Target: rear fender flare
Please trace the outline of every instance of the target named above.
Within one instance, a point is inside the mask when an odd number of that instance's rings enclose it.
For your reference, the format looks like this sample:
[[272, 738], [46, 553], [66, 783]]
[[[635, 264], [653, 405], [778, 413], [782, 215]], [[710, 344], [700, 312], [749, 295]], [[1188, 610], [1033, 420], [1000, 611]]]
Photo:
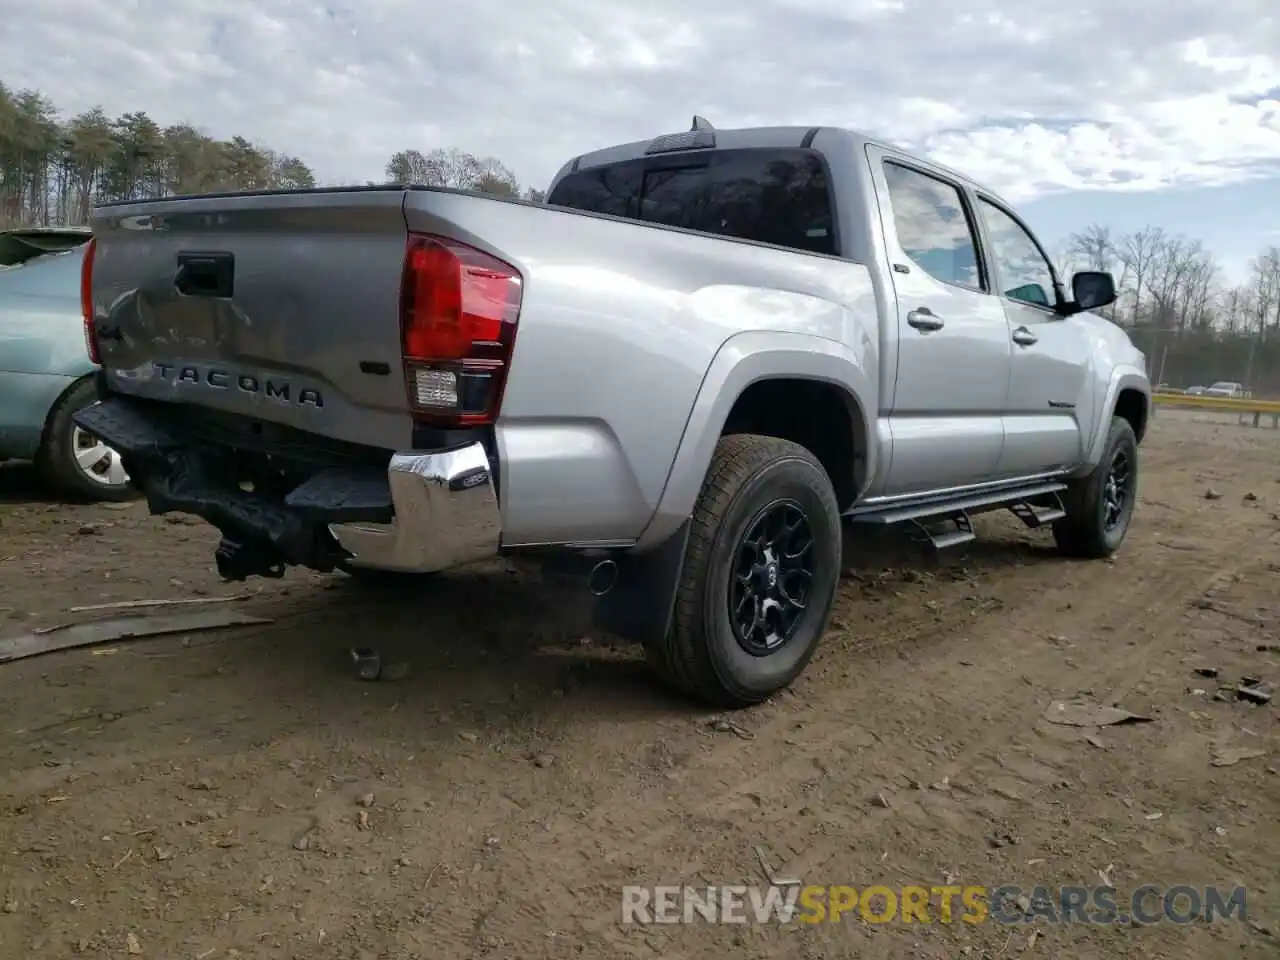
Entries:
[[726, 339], [711, 362], [697, 394], [655, 513], [636, 544], [638, 552], [654, 548], [676, 535], [693, 510], [724, 425], [737, 400], [751, 384], [770, 379], [804, 379], [833, 384], [846, 394], [865, 461], [861, 474], [864, 485], [875, 473], [877, 451], [875, 445], [876, 384], [867, 369], [874, 369], [865, 352], [830, 339], [789, 332], [745, 332]]

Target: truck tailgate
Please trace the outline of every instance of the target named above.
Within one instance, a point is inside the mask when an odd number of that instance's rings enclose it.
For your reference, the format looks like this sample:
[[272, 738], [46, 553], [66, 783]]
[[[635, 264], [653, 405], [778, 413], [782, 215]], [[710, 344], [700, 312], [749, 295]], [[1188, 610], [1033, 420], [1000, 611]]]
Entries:
[[400, 347], [399, 301], [406, 240], [403, 188], [372, 188], [287, 193], [228, 195], [120, 204], [97, 208], [93, 225], [96, 241], [92, 285], [99, 349], [110, 390], [157, 400], [190, 403], [302, 429], [341, 440], [392, 449], [406, 445], [412, 433]]

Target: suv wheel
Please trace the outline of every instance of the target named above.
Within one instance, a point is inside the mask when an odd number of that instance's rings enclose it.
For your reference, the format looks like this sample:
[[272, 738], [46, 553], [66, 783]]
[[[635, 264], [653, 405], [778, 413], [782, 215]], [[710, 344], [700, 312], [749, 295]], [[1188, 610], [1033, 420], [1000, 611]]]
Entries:
[[50, 417], [42, 446], [37, 456], [37, 466], [46, 483], [64, 495], [84, 500], [111, 501], [126, 501], [138, 495], [124, 467], [119, 453], [74, 423], [71, 414], [97, 402], [98, 396], [95, 384], [90, 380], [84, 380], [72, 387], [55, 407]]

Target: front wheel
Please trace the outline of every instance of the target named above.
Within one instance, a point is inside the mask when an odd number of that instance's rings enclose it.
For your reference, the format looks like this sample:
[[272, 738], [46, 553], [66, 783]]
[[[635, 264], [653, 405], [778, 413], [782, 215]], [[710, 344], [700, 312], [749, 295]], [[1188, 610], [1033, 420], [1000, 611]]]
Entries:
[[1102, 459], [1090, 474], [1074, 482], [1063, 497], [1066, 516], [1054, 523], [1053, 534], [1060, 551], [1071, 556], [1094, 559], [1110, 556], [1118, 549], [1126, 536], [1137, 500], [1138, 468], [1138, 445], [1132, 426], [1122, 417], [1112, 417]]
[[812, 453], [791, 441], [756, 435], [732, 435], [720, 439], [695, 509], [671, 628], [663, 640], [646, 648], [649, 660], [665, 678], [687, 694], [716, 707], [735, 708], [756, 704], [789, 685], [806, 668], [825, 630], [838, 586], [842, 546], [841, 516], [829, 477]]

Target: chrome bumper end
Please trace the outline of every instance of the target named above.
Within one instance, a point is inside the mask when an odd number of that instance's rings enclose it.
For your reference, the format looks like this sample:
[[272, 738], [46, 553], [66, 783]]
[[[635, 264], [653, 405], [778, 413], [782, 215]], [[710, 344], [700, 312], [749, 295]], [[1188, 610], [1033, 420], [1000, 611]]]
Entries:
[[501, 541], [501, 524], [499, 507], [488, 457], [482, 444], [477, 441], [455, 449], [425, 453], [396, 453], [388, 465], [388, 475], [395, 515], [390, 524], [358, 523], [331, 524], [329, 529], [341, 546], [354, 556], [349, 565], [413, 573], [433, 572], [497, 556]]

